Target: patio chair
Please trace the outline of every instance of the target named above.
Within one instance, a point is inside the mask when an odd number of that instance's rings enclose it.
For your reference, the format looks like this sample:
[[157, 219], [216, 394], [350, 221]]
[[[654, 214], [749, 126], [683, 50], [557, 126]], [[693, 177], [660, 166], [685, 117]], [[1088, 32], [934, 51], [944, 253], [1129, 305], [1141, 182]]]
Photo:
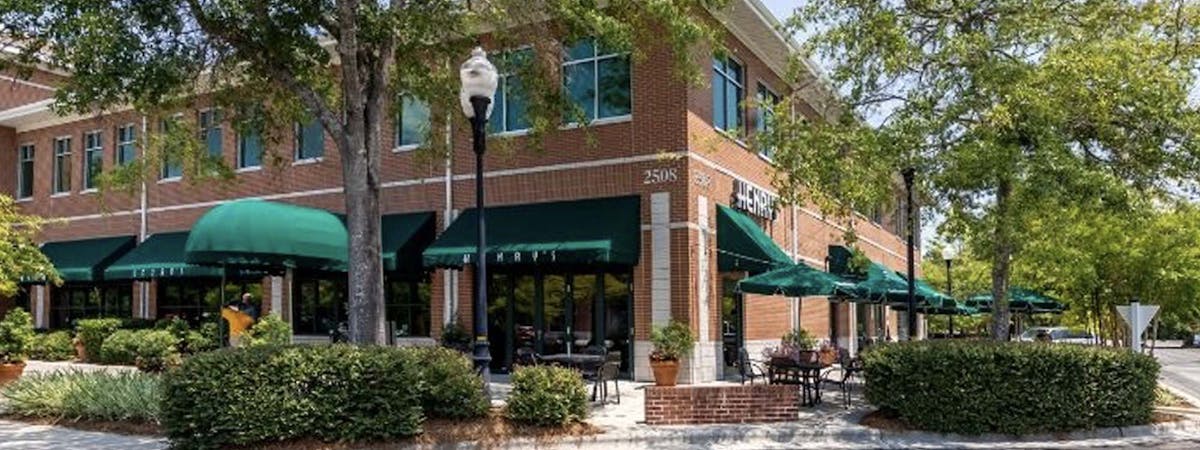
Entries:
[[[608, 382], [612, 382], [616, 393], [616, 403], [620, 404], [619, 378], [620, 366], [620, 362], [608, 360], [604, 363], [599, 370], [596, 382], [599, 386], [600, 392], [600, 403], [606, 403], [608, 396]], [[594, 386], [593, 400], [595, 399], [595, 388]]]
[[847, 349], [839, 349], [837, 363], [838, 363], [840, 379], [834, 379], [832, 370], [828, 372], [824, 378], [826, 382], [834, 383], [840, 385], [844, 407], [850, 407], [849, 386], [849, 381], [854, 377], [862, 378], [863, 365], [861, 358], [852, 357]]
[[530, 366], [537, 365], [540, 363], [541, 357], [535, 350], [529, 347], [522, 347], [517, 349], [515, 365]]
[[751, 360], [746, 349], [743, 347], [739, 348], [737, 366], [738, 372], [741, 378], [741, 384], [744, 384], [748, 378], [753, 385], [756, 378], [767, 378], [766, 371], [760, 366]]
[[[592, 402], [596, 401], [598, 391], [601, 377], [600, 371], [606, 360], [602, 358], [598, 363], [589, 362], [580, 364], [578, 367], [584, 380], [593, 382]], [[600, 356], [607, 358], [607, 349], [602, 346], [594, 345], [584, 347], [580, 354]]]

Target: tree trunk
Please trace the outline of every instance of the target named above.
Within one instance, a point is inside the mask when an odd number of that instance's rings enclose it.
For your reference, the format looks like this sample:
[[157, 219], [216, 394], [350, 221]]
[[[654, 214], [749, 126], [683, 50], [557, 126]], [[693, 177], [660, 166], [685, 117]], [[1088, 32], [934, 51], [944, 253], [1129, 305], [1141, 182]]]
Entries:
[[996, 220], [994, 232], [994, 245], [992, 275], [993, 314], [992, 331], [993, 339], [999, 341], [1008, 341], [1010, 337], [1009, 329], [1010, 317], [1009, 303], [1007, 293], [1009, 280], [1011, 273], [1011, 261], [1013, 249], [1008, 211], [1011, 192], [1011, 181], [1005, 177], [1001, 177], [996, 194]]
[[370, 163], [367, 158], [360, 156], [344, 162], [345, 182], [345, 197], [349, 238], [349, 315], [349, 341], [358, 344], [386, 344], [382, 258], [381, 253], [381, 230], [378, 180], [367, 175]]

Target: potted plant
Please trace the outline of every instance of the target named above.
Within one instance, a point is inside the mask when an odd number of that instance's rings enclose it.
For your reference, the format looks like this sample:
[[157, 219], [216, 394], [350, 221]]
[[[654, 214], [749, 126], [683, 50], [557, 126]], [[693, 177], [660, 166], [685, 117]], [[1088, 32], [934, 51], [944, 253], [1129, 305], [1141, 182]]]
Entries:
[[664, 327], [653, 327], [651, 335], [651, 342], [654, 348], [649, 357], [651, 366], [657, 386], [675, 386], [679, 367], [679, 361], [686, 355], [690, 354], [695, 344], [695, 338], [688, 325], [680, 321], [672, 320]]
[[86, 349], [86, 347], [81, 339], [77, 336], [72, 338], [72, 343], [75, 350], [76, 360], [80, 362], [86, 362], [88, 359], [88, 355]]
[[794, 352], [796, 361], [805, 363], [816, 362], [818, 357], [815, 351], [816, 347], [816, 340], [805, 330], [801, 328], [787, 333], [781, 339], [782, 347]]
[[22, 309], [13, 309], [8, 312], [0, 322], [0, 385], [13, 381], [20, 377], [23, 372], [28, 349], [32, 342], [34, 334], [31, 316]]

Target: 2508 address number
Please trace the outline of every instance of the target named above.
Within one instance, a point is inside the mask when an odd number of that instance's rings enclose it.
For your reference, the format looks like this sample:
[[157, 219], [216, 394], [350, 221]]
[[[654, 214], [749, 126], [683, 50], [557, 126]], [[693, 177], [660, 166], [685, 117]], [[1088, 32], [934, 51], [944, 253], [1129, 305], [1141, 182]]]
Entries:
[[674, 182], [678, 180], [677, 168], [657, 168], [655, 169], [648, 169], [644, 171], [644, 175], [643, 184], [647, 185], [669, 183]]

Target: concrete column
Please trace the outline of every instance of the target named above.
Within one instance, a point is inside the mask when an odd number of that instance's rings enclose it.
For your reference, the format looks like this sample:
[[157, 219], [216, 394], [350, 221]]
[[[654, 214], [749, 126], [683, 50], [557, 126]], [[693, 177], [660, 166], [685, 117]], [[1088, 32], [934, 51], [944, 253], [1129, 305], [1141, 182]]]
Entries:
[[656, 326], [666, 325], [671, 318], [671, 259], [670, 192], [658, 192], [651, 194], [651, 298], [652, 324]]

